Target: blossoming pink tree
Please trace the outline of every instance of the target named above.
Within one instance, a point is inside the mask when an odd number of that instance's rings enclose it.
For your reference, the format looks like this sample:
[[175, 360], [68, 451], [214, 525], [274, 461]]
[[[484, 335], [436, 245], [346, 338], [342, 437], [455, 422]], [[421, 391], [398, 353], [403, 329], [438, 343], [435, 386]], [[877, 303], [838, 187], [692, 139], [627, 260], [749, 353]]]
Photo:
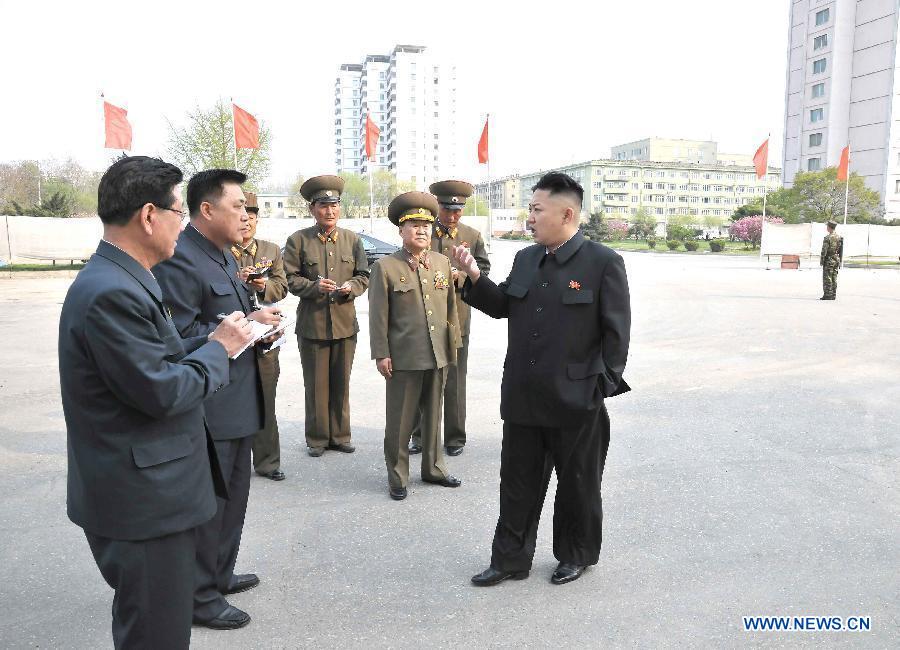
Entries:
[[[732, 224], [729, 229], [729, 234], [738, 240], [751, 244], [753, 248], [758, 248], [761, 242], [762, 226], [762, 216], [752, 216], [744, 217]], [[772, 224], [783, 224], [784, 220], [779, 217], [766, 217], [766, 222]]]

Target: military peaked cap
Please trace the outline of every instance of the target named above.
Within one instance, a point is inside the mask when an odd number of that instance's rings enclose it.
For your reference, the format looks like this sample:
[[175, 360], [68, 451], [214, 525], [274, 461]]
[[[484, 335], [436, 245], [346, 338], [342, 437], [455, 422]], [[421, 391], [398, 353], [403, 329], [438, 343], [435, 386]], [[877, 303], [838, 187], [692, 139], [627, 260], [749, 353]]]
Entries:
[[437, 216], [439, 209], [436, 197], [428, 193], [416, 191], [412, 191], [400, 195], [393, 199], [388, 208], [388, 218], [394, 224], [399, 226], [404, 222], [410, 220], [418, 220], [434, 222]]
[[248, 191], [244, 191], [245, 201], [245, 208], [248, 212], [252, 212], [259, 213], [259, 208], [256, 194], [252, 192]]
[[462, 209], [466, 203], [466, 199], [474, 193], [474, 186], [464, 181], [452, 180], [446, 180], [444, 181], [436, 182], [430, 185], [429, 191], [436, 196], [437, 200], [441, 206], [451, 209]]
[[310, 203], [320, 202], [329, 203], [336, 203], [340, 201], [340, 196], [344, 188], [344, 179], [338, 176], [330, 175], [322, 175], [311, 178], [304, 182], [300, 189], [302, 196]]

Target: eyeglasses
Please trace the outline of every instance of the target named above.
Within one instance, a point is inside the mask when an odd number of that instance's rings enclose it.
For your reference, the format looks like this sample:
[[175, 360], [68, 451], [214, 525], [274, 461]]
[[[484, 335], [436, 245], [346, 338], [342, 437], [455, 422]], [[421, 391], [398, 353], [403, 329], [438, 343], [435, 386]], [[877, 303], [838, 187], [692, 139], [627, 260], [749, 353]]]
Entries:
[[159, 206], [155, 204], [153, 204], [157, 209], [169, 211], [173, 212], [179, 215], [183, 219], [188, 217], [188, 212], [184, 210], [177, 210], [173, 208]]

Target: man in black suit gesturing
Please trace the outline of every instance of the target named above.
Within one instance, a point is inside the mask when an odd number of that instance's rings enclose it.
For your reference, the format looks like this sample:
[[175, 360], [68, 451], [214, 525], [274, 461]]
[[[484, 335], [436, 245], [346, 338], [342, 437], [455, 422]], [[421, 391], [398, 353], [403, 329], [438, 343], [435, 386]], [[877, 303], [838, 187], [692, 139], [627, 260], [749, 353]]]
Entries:
[[[260, 583], [255, 574], [234, 575], [234, 568], [239, 549], [249, 492], [253, 434], [262, 428], [264, 420], [263, 399], [255, 348], [250, 348], [230, 363], [231, 381], [228, 386], [208, 397], [205, 403], [206, 416], [228, 492], [228, 500], [219, 498], [215, 516], [197, 529], [197, 582], [194, 603], [194, 622], [213, 629], [234, 629], [250, 623], [250, 615], [228, 603], [224, 595], [251, 589]], [[190, 222], [180, 237], [175, 255], [152, 270], [158, 278], [166, 303], [171, 306], [173, 319], [182, 337], [204, 336], [217, 327], [219, 314], [239, 310], [247, 314], [247, 318], [275, 326], [280, 320], [278, 308], [274, 306], [251, 312], [250, 288], [240, 280], [237, 261], [227, 248], [242, 242], [244, 228], [248, 219], [241, 185], [247, 176], [234, 170], [214, 169], [196, 173], [188, 183], [187, 194]]]
[[101, 575], [114, 590], [112, 633], [116, 648], [189, 648], [194, 582], [195, 528], [215, 514], [214, 477], [219, 479], [217, 466], [211, 464], [202, 401], [229, 381], [228, 358], [250, 340], [250, 326], [241, 313], [232, 313], [207, 335], [183, 340], [174, 326], [150, 267], [172, 255], [181, 226], [180, 169], [157, 159], [138, 156], [118, 160], [104, 173], [98, 188], [98, 212], [105, 230], [96, 252], [71, 285], [63, 305], [59, 329], [59, 372], [68, 443], [68, 516], [83, 528]]
[[491, 566], [471, 579], [478, 586], [494, 585], [507, 578], [526, 579], [532, 564], [539, 518], [552, 469], [558, 474], [553, 523], [554, 554], [559, 564], [552, 577], [554, 585], [573, 581], [599, 560], [602, 532], [601, 479], [609, 442], [609, 420], [603, 399], [630, 390], [622, 378], [626, 363], [630, 336], [630, 302], [624, 261], [608, 247], [586, 240], [578, 228], [584, 189], [574, 180], [563, 173], [547, 173], [535, 184], [527, 222], [537, 243], [518, 252], [508, 278], [498, 286], [481, 275], [472, 255], [463, 246], [452, 249], [457, 265], [470, 276], [461, 294], [466, 302], [494, 318], [508, 318], [508, 346], [501, 391], [501, 416], [504, 420], [501, 459], [500, 514], [494, 535]]

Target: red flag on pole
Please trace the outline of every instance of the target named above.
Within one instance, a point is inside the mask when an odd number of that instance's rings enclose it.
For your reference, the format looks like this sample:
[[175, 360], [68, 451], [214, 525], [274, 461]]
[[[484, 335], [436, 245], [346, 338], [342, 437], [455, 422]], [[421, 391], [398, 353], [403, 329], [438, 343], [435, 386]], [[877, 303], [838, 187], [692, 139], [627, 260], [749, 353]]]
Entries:
[[234, 134], [235, 136], [235, 145], [236, 149], [254, 149], [259, 148], [259, 126], [255, 117], [251, 114], [233, 103]]
[[841, 181], [845, 181], [848, 179], [849, 163], [849, 144], [842, 151], [837, 172], [837, 180]]
[[481, 165], [489, 161], [488, 144], [488, 128], [489, 118], [487, 118], [477, 147], [478, 161]]
[[132, 128], [127, 118], [127, 110], [116, 106], [104, 101], [105, 137], [105, 148], [130, 150], [132, 142]]
[[371, 119], [370, 114], [367, 113], [365, 128], [365, 148], [367, 159], [374, 162], [377, 149], [377, 144], [380, 134], [380, 129]]
[[756, 171], [757, 178], [760, 179], [766, 175], [767, 169], [768, 151], [769, 139], [767, 138], [760, 146], [753, 157], [753, 161]]

